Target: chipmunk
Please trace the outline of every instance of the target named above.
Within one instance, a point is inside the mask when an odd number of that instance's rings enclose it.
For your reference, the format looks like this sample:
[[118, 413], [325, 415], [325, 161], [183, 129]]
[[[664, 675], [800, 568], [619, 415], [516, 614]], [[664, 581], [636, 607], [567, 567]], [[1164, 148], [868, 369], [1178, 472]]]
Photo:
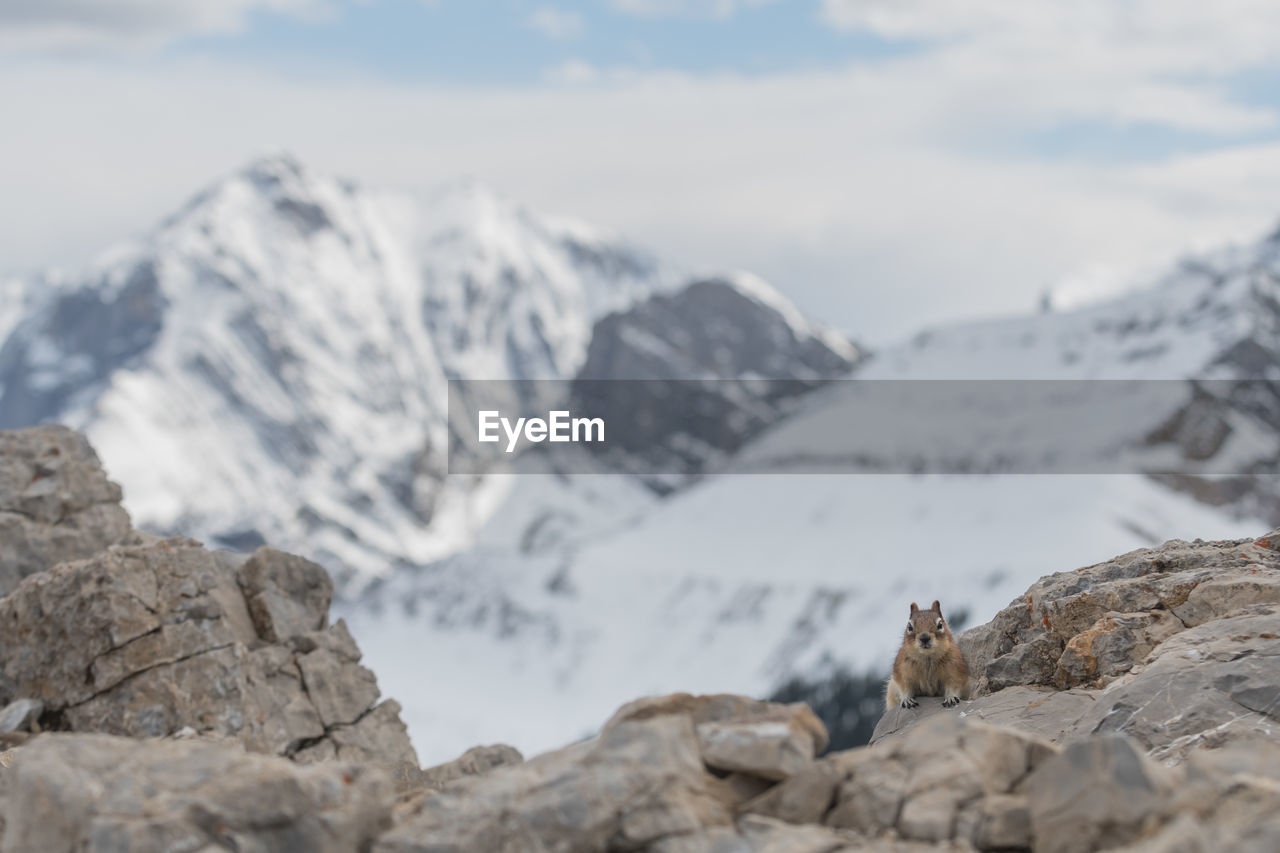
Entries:
[[886, 691], [886, 708], [890, 710], [899, 705], [903, 708], [917, 708], [916, 695], [943, 695], [943, 707], [955, 707], [968, 689], [969, 671], [966, 661], [942, 615], [939, 601], [935, 600], [930, 610], [920, 610], [916, 603], [911, 603], [909, 619]]

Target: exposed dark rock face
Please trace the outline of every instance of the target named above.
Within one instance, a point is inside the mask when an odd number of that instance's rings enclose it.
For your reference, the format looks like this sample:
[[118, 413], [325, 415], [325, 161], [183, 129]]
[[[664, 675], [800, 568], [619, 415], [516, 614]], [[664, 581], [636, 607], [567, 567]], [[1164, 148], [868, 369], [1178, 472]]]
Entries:
[[49, 301], [0, 346], [0, 430], [43, 422], [65, 408], [75, 394], [84, 393], [149, 349], [160, 335], [166, 306], [153, 263], [143, 260], [128, 272], [104, 276], [82, 288]]
[[664, 492], [742, 447], [749, 439], [783, 416], [800, 397], [827, 381], [847, 373], [863, 356], [850, 342], [803, 320], [763, 283], [745, 277], [740, 280], [699, 280], [671, 294], [658, 294], [596, 322], [585, 362], [572, 385], [572, 409], [606, 419], [611, 429], [605, 458], [614, 468], [639, 474], [655, 491]]

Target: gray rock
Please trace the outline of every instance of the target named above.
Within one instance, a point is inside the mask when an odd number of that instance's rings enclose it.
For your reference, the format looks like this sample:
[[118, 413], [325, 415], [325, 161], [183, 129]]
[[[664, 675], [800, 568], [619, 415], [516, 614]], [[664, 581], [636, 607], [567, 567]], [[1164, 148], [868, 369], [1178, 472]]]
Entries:
[[[1271, 544], [1280, 542], [1279, 530], [1260, 539], [1223, 542], [1171, 541], [1157, 548], [1140, 549], [1101, 564], [1042, 578], [988, 623], [965, 632], [958, 638], [982, 694], [1015, 685], [1073, 686], [1073, 673], [1086, 677], [1093, 668], [1099, 675], [1118, 674], [1127, 663], [1140, 661], [1147, 650], [1180, 628], [1167, 617], [1171, 612], [1184, 626], [1229, 616], [1247, 606], [1280, 598], [1280, 553]], [[1101, 661], [1090, 649], [1090, 636], [1117, 634], [1103, 641]], [[1119, 631], [1104, 629], [1108, 620], [1116, 621]], [[1067, 662], [1061, 659], [1074, 639]]]
[[921, 723], [937, 715], [952, 715], [996, 725], [1009, 725], [1057, 744], [1076, 734], [1079, 721], [1097, 702], [1096, 691], [1075, 689], [1063, 691], [1019, 685], [963, 702], [955, 709], [942, 708], [940, 697], [921, 697], [917, 709], [891, 709], [882, 716], [869, 742], [873, 744], [900, 737]]
[[499, 744], [474, 747], [458, 758], [444, 764], [422, 769], [415, 765], [403, 764], [395, 769], [397, 787], [402, 793], [416, 791], [439, 791], [451, 782], [472, 776], [480, 775], [496, 768], [521, 764], [524, 760], [520, 752], [510, 745]]
[[0, 595], [7, 595], [22, 578], [64, 561], [88, 557], [113, 544], [129, 541], [133, 534], [128, 515], [120, 505], [122, 495], [119, 486], [107, 479], [97, 456], [83, 436], [61, 426], [42, 426], [0, 432]]
[[1157, 822], [1165, 816], [1175, 784], [1175, 776], [1146, 757], [1130, 740], [1120, 737], [1097, 737], [1069, 745], [1064, 752], [1045, 761], [1030, 774], [1022, 788], [1028, 800], [1035, 849], [1047, 853], [1080, 853], [1113, 847], [1135, 840], [1153, 821]]
[[730, 825], [732, 814], [714, 795], [713, 778], [703, 766], [692, 721], [686, 716], [677, 714], [615, 723], [594, 740], [450, 784], [443, 791], [417, 799], [396, 816], [396, 825], [381, 837], [374, 849], [380, 853], [527, 850], [601, 851], [641, 849], [670, 836], [695, 834], [709, 827]]
[[668, 837], [649, 847], [649, 853], [837, 853], [837, 851], [876, 850], [881, 848], [865, 846], [862, 840], [842, 835], [837, 831], [817, 826], [798, 826], [757, 815], [745, 815], [731, 827], [718, 827], [695, 834]]
[[114, 547], [86, 560], [62, 564], [23, 581], [0, 605], [0, 648], [15, 651], [0, 655], [0, 701], [20, 696], [40, 700], [72, 730], [135, 736], [166, 736], [185, 727], [235, 738], [252, 750], [280, 754], [309, 750], [312, 757], [328, 748], [334, 758], [417, 762], [394, 703], [374, 707], [379, 695], [373, 674], [358, 664], [360, 654], [343, 623], [291, 636], [287, 646], [259, 633], [242, 589], [255, 596], [284, 576], [285, 586], [310, 604], [264, 623], [274, 637], [288, 625], [323, 623], [325, 616], [311, 611], [329, 596], [329, 582], [316, 580], [317, 591], [309, 596], [298, 578], [317, 578], [316, 570], [268, 552], [246, 586], [229, 562], [188, 539], [171, 539], [144, 545]]
[[[724, 771], [738, 772], [771, 780], [785, 779], [808, 766], [815, 758], [819, 741], [815, 736], [815, 726], [822, 727], [806, 706], [793, 706], [789, 710], [744, 720], [699, 723], [695, 728], [704, 762], [710, 767]], [[825, 730], [820, 741], [825, 742]]]
[[1055, 746], [1013, 729], [996, 727], [952, 715], [940, 715], [923, 722], [906, 738], [826, 756], [746, 805], [746, 811], [796, 823], [820, 823], [857, 833], [860, 837], [883, 840], [902, 839], [924, 843], [985, 844], [990, 846], [1029, 839], [1029, 811], [1017, 788], [1030, 773], [1057, 753]]
[[0, 711], [0, 733], [5, 733], [23, 731], [30, 731], [44, 710], [44, 703], [39, 700], [22, 698], [12, 701]]
[[[1280, 604], [1280, 530], [1255, 540], [1170, 542], [1156, 548], [1142, 549], [1101, 564], [1042, 578], [991, 622], [962, 634], [959, 640], [980, 683], [976, 697], [956, 710], [991, 722], [1012, 725], [1063, 744], [1101, 733], [1127, 733], [1158, 760], [1179, 763], [1199, 748], [1218, 748], [1233, 742], [1265, 742], [1272, 736], [1280, 705]], [[873, 743], [901, 735], [937, 710], [927, 703], [916, 711], [890, 711], [879, 721]]]
[[305, 691], [326, 726], [350, 724], [359, 719], [377, 700], [379, 693], [374, 673], [358, 665], [360, 654], [343, 621], [339, 622], [326, 631], [312, 633], [305, 636], [306, 647], [311, 649], [295, 657], [301, 674]]
[[393, 794], [391, 779], [377, 768], [338, 764], [304, 768], [284, 759], [244, 752], [233, 744], [192, 741], [141, 741], [103, 735], [45, 734], [25, 746], [5, 773], [9, 778], [2, 804], [5, 824], [2, 851], [128, 851], [142, 853], [197, 849], [255, 851], [351, 851], [366, 848], [388, 821]]
[[323, 568], [303, 558], [263, 546], [238, 568], [237, 577], [258, 634], [268, 642], [282, 642], [296, 635], [323, 629], [326, 625], [333, 592], [332, 580]]
[[1155, 649], [1142, 669], [1097, 695], [1095, 702], [1074, 726], [1073, 737], [1095, 733], [1124, 733], [1134, 738], [1159, 761], [1181, 761], [1198, 748], [1219, 748], [1230, 743], [1270, 743], [1280, 719], [1280, 608], [1263, 605], [1231, 618], [1215, 620], [1180, 633]]
[[827, 747], [829, 741], [826, 728], [808, 706], [800, 703], [780, 704], [727, 694], [694, 695], [678, 693], [635, 700], [621, 707], [605, 725], [605, 730], [626, 721], [636, 721], [671, 715], [685, 716], [694, 724], [704, 763], [720, 771], [745, 774], [774, 781], [786, 778], [807, 766]]

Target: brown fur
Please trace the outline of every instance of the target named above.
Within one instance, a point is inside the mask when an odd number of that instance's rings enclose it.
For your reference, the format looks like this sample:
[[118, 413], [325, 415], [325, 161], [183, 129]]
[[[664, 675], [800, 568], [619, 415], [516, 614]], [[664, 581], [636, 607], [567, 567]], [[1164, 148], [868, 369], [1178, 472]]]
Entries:
[[950, 629], [942, 615], [939, 601], [935, 600], [930, 610], [920, 610], [916, 602], [911, 604], [908, 628], [904, 632], [904, 638], [894, 663], [893, 674], [887, 685], [886, 694], [886, 708], [890, 710], [897, 706], [912, 708], [918, 705], [914, 696], [944, 696], [943, 707], [954, 707], [969, 690], [969, 669]]

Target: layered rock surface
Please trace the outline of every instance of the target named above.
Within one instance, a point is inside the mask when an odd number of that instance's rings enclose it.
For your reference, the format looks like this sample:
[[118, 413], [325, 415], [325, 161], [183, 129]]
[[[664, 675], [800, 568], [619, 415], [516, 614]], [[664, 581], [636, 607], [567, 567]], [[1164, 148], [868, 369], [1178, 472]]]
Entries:
[[20, 581], [0, 601], [0, 851], [344, 851], [474, 853], [836, 853], [840, 851], [1188, 851], [1280, 849], [1280, 748], [1274, 736], [1280, 704], [1280, 535], [1232, 542], [1174, 542], [1043, 579], [994, 619], [960, 637], [977, 678], [974, 697], [952, 711], [925, 697], [919, 710], [886, 714], [872, 746], [824, 755], [828, 734], [809, 708], [728, 695], [651, 697], [626, 704], [589, 739], [526, 761], [510, 746], [477, 747], [446, 766], [419, 768], [393, 701], [380, 701], [377, 685], [343, 623], [327, 623], [332, 586], [323, 570], [303, 559], [264, 547], [248, 557], [210, 551], [187, 538], [157, 539], [132, 531], [87, 444], [65, 429], [0, 435], [0, 485], [12, 543], [55, 542], [57, 547], [0, 550]]
[[[959, 712], [990, 722], [1014, 726], [1064, 744], [1095, 734], [1127, 734], [1154, 758], [1176, 764], [1196, 750], [1234, 744], [1271, 746], [1280, 717], [1280, 530], [1253, 540], [1214, 542], [1174, 540], [1156, 548], [1140, 549], [1100, 564], [1044, 577], [988, 623], [965, 632], [958, 639], [975, 674], [975, 699], [961, 705]], [[902, 734], [940, 708], [929, 702], [918, 712], [893, 710], [882, 719], [872, 742]]]
[[0, 432], [0, 596], [9, 593], [22, 578], [63, 561], [90, 556], [111, 545], [129, 540], [134, 535], [128, 516], [121, 506], [121, 488], [106, 477], [96, 454], [84, 437], [61, 426], [42, 426], [24, 430]]
[[333, 583], [322, 567], [265, 546], [249, 557], [208, 550], [195, 541], [178, 538], [161, 540], [134, 531], [120, 503], [121, 489], [108, 479], [91, 447], [80, 435], [59, 426], [0, 432], [0, 585], [12, 581], [0, 603], [0, 700], [6, 732], [42, 728], [140, 737], [170, 735], [184, 729], [235, 739], [251, 750], [311, 761], [323, 758], [417, 764], [395, 702], [381, 702], [374, 674], [359, 665], [360, 653], [342, 622], [327, 624]]

